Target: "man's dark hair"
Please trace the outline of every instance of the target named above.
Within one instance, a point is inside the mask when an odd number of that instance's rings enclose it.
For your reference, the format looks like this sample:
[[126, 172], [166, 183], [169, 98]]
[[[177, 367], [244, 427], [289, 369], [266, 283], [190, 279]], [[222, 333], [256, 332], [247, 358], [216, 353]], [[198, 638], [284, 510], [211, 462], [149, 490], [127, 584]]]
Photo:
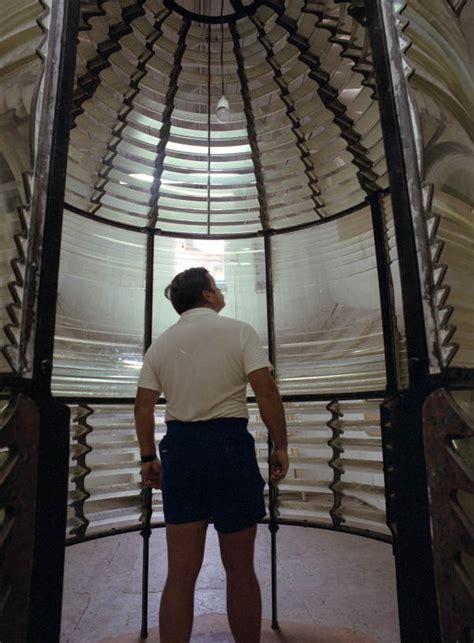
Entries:
[[203, 290], [213, 291], [210, 280], [210, 276], [206, 268], [202, 267], [188, 269], [176, 275], [171, 282], [165, 289], [164, 294], [171, 302], [175, 310], [180, 314], [192, 308], [196, 307], [205, 303], [202, 294]]

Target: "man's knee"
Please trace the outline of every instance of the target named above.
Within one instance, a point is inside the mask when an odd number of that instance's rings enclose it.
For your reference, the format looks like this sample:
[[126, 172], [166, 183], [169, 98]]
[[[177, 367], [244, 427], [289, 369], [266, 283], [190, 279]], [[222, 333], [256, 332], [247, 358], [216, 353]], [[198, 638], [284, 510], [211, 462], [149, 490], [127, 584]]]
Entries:
[[254, 574], [254, 545], [257, 528], [257, 524], [241, 531], [227, 534], [225, 533], [219, 533], [219, 541], [222, 563], [227, 574], [243, 576]]
[[182, 571], [178, 570], [168, 571], [166, 583], [175, 587], [182, 588], [183, 590], [194, 587], [198, 577], [199, 571], [192, 571], [186, 570]]

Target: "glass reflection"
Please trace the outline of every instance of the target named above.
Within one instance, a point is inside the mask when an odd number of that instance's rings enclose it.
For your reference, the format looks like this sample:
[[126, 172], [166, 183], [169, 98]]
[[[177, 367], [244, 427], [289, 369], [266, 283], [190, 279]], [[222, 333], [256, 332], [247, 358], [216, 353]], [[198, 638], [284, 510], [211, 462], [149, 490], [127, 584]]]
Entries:
[[137, 369], [141, 363], [143, 347], [145, 260], [145, 234], [136, 234], [93, 222], [65, 213], [60, 265], [52, 389], [56, 393], [91, 396], [131, 396], [135, 394]]
[[385, 387], [385, 370], [381, 315], [373, 236], [369, 210], [364, 210], [314, 228], [272, 237], [277, 375], [281, 390], [285, 393], [310, 392], [379, 390]]

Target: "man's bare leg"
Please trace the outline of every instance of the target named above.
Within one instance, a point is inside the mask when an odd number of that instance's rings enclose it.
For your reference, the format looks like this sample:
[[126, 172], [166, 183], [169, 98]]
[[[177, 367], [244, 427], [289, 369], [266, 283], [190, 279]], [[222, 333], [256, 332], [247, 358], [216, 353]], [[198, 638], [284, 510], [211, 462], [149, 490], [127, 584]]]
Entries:
[[257, 524], [247, 529], [230, 534], [219, 534], [219, 540], [222, 560], [226, 571], [227, 581], [227, 607], [229, 624], [236, 643], [260, 643], [262, 604], [260, 586], [253, 567], [254, 546]]
[[168, 574], [160, 604], [159, 621], [160, 643], [188, 643], [191, 637], [194, 613], [194, 595], [195, 585], [203, 560], [208, 520], [177, 525], [167, 524], [166, 529], [168, 552]]

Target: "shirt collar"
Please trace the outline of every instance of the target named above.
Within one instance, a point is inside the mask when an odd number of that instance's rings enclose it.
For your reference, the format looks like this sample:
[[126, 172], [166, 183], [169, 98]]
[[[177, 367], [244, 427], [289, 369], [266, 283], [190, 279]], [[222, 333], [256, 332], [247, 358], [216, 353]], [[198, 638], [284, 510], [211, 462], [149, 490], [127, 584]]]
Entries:
[[213, 316], [219, 314], [214, 310], [207, 307], [199, 307], [188, 310], [181, 314], [180, 319], [187, 319], [192, 317], [201, 316]]

